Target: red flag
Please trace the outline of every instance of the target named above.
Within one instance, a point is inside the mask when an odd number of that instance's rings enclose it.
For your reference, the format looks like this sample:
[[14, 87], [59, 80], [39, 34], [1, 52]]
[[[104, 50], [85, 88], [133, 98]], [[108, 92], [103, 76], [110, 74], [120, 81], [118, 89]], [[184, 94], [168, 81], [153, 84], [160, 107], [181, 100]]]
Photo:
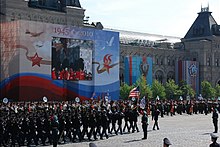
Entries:
[[133, 88], [130, 92], [129, 97], [139, 97], [140, 93], [139, 91], [139, 87], [137, 87]]

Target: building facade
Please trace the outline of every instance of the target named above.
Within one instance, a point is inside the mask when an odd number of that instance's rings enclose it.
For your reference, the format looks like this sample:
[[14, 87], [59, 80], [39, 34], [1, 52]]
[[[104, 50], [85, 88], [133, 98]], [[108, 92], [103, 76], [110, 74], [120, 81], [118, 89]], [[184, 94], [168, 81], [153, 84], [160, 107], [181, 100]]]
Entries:
[[[170, 79], [177, 80], [176, 75], [177, 66], [178, 61], [195, 61], [199, 63], [199, 83], [204, 80], [211, 82], [213, 86], [220, 83], [220, 27], [212, 16], [208, 8], [202, 8], [189, 30], [183, 38], [143, 33], [134, 32], [119, 30], [114, 30], [120, 33], [120, 70], [119, 77], [121, 83], [125, 82], [125, 74], [126, 70], [125, 63], [125, 57], [136, 56], [146, 58], [150, 57], [152, 60], [152, 79], [156, 79], [162, 83], [164, 83]], [[86, 27], [99, 29], [103, 29], [101, 22], [89, 24], [84, 14], [85, 9], [81, 7], [79, 0], [69, 0], [65, 1], [59, 0], [55, 2], [52, 0], [41, 0], [37, 1], [27, 0], [0, 0], [0, 14], [1, 22], [8, 22], [18, 20], [24, 20], [41, 22], [64, 25], [69, 25], [79, 27]], [[112, 30], [110, 29], [104, 28], [104, 30]]]
[[[23, 4], [19, 8], [14, 1], [4, 1], [5, 11], [1, 13], [2, 21], [0, 25], [0, 36], [1, 48], [0, 53], [1, 63], [0, 86], [0, 99], [7, 98], [13, 100], [31, 101], [36, 100], [42, 100], [45, 96], [49, 100], [73, 100], [78, 97], [82, 100], [89, 100], [92, 98], [104, 97], [116, 101], [119, 97], [120, 84], [119, 77], [119, 33], [111, 31], [96, 29], [102, 27], [98, 22], [93, 25], [88, 25], [83, 19], [85, 10], [81, 8], [79, 1], [58, 1], [54, 4], [54, 0], [40, 1], [19, 1]], [[26, 14], [30, 15], [27, 20]], [[111, 43], [105, 43], [111, 40]], [[40, 17], [45, 15], [45, 17]]]
[[[59, 4], [60, 6], [59, 0], [54, 4], [55, 1], [49, 0], [41, 0], [37, 1], [38, 3], [39, 4], [35, 4], [36, 1], [33, 0], [32, 4], [32, 0], [28, 1], [29, 0], [1, 0], [0, 9], [1, 7], [1, 21], [8, 21], [23, 20], [36, 21], [55, 24], [71, 25], [79, 27], [83, 26], [84, 22], [83, 23], [84, 17], [84, 13], [85, 9], [81, 8], [80, 4], [77, 5], [73, 3], [66, 4], [61, 7], [65, 7], [65, 9], [61, 10], [59, 8]], [[70, 0], [68, 1], [72, 1], [74, 0]]]
[[[209, 81], [214, 87], [216, 84], [220, 84], [220, 47], [220, 27], [215, 20], [211, 14], [212, 12], [209, 11], [209, 8], [202, 8], [198, 15], [198, 16], [184, 37], [184, 38], [177, 38], [168, 36], [164, 36], [148, 34], [138, 33], [133, 32], [133, 36], [137, 36], [136, 38], [132, 38], [132, 35], [128, 35], [128, 32], [120, 31], [120, 36], [121, 42], [120, 46], [121, 52], [121, 56], [120, 76], [123, 83], [124, 71], [126, 70], [123, 65], [123, 56], [145, 56], [153, 58], [153, 79], [157, 79], [162, 83], [164, 83], [170, 79], [178, 80], [175, 76], [177, 68], [176, 63], [179, 61], [197, 61], [199, 64], [199, 84], [204, 80]], [[157, 38], [152, 42], [147, 39], [153, 37]], [[180, 40], [178, 43], [178, 39]]]

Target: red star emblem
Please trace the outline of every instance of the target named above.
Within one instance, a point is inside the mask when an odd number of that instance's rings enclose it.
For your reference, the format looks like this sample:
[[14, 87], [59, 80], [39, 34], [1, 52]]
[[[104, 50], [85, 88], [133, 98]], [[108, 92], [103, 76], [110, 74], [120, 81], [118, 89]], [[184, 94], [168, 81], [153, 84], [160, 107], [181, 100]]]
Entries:
[[36, 65], [38, 65], [40, 68], [40, 63], [43, 58], [39, 57], [37, 53], [32, 57], [30, 57], [32, 62], [32, 67]]

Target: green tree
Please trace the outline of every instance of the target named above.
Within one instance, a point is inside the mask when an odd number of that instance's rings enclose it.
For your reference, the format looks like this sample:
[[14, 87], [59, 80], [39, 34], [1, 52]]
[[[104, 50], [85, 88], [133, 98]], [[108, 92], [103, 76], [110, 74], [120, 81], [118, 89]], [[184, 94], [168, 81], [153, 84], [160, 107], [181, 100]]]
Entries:
[[216, 93], [216, 97], [220, 97], [220, 85], [217, 84], [215, 88]]
[[132, 88], [134, 88], [134, 86], [129, 86], [128, 84], [124, 83], [120, 88], [120, 98], [123, 99], [128, 99], [129, 94]]
[[167, 99], [168, 98], [178, 98], [181, 94], [182, 96], [182, 92], [183, 91], [179, 90], [179, 86], [175, 84], [175, 81], [173, 80], [168, 80], [170, 81], [166, 82], [165, 87], [165, 91]]
[[164, 86], [156, 80], [154, 80], [152, 86], [153, 99], [154, 98], [156, 98], [158, 96], [163, 99], [164, 99], [166, 95]]
[[145, 96], [147, 98], [152, 98], [152, 92], [151, 88], [147, 83], [146, 78], [143, 76], [142, 76], [137, 80], [136, 85], [137, 86], [139, 86], [140, 92], [140, 98], [144, 97]]
[[179, 89], [181, 90], [182, 94], [182, 95], [185, 99], [187, 96], [194, 97], [195, 97], [195, 93], [196, 94], [192, 87], [185, 82], [187, 81], [181, 81], [180, 84]]
[[211, 84], [209, 83], [211, 82], [206, 81], [202, 81], [201, 85], [202, 89], [202, 96], [205, 98], [214, 98], [215, 96], [215, 92], [216, 94], [215, 88], [213, 88]]

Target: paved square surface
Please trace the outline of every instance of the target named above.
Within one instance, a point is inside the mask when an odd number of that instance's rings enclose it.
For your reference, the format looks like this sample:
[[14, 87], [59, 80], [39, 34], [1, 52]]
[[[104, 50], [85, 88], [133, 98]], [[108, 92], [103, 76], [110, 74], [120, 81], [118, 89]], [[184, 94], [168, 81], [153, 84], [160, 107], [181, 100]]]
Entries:
[[[143, 134], [143, 130], [142, 132], [140, 117], [138, 123], [140, 132], [133, 133], [120, 135], [113, 135], [109, 137], [109, 139], [100, 140], [92, 141], [99, 147], [162, 147], [163, 138], [167, 137], [171, 142], [173, 147], [208, 147], [211, 142], [210, 135], [214, 130], [212, 119], [212, 114], [205, 115], [203, 114], [197, 114], [189, 115], [185, 114], [181, 115], [178, 114], [172, 117], [170, 116], [166, 116], [163, 118], [159, 117], [159, 122], [160, 130], [152, 130], [153, 122], [150, 115], [149, 119], [148, 134], [148, 140], [142, 140]], [[58, 146], [73, 147], [88, 147], [90, 142], [89, 141], [85, 141], [81, 143], [71, 143], [63, 145]]]

